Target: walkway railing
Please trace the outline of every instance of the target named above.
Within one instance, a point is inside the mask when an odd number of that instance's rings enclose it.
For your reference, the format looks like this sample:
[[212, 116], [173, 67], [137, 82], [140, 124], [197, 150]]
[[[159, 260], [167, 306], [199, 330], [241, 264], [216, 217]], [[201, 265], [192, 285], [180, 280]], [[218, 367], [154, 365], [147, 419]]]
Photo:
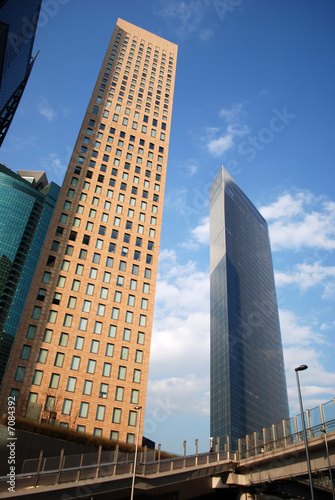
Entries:
[[[239, 460], [259, 454], [292, 445], [304, 441], [301, 413], [299, 415], [270, 426], [238, 440], [238, 456]], [[334, 399], [310, 410], [306, 410], [304, 417], [305, 419], [305, 425], [307, 432], [307, 438], [310, 439], [323, 434], [322, 428], [327, 432], [335, 431], [335, 397]]]
[[[41, 456], [38, 461], [37, 468], [33, 471], [23, 473], [16, 476], [16, 490], [31, 487], [54, 485], [84, 480], [101, 478], [106, 476], [113, 477], [121, 475], [128, 475], [133, 473], [133, 461], [112, 461], [106, 462], [95, 459], [93, 463], [85, 465], [64, 467], [64, 455], [61, 453], [60, 457], [44, 458]], [[136, 468], [136, 475], [150, 475], [175, 471], [188, 468], [204, 466], [220, 462], [221, 463], [228, 462], [227, 452], [212, 452], [182, 457], [177, 457], [156, 461], [138, 462]], [[6, 483], [7, 477], [0, 477], [0, 493], [7, 490], [8, 484]]]
[[[136, 475], [151, 475], [175, 471], [183, 469], [206, 466], [212, 464], [219, 464], [233, 463], [251, 457], [289, 447], [303, 441], [301, 414], [248, 436], [238, 441], [238, 452], [227, 451], [221, 452], [215, 451], [186, 456], [186, 442], [185, 444], [185, 455], [161, 460], [158, 453], [158, 460], [155, 460], [155, 452], [146, 450], [140, 454], [136, 469]], [[98, 453], [64, 456], [63, 449], [60, 457], [45, 458], [41, 451], [39, 459], [26, 460], [23, 467], [23, 473], [16, 476], [16, 490], [33, 487], [73, 482], [84, 480], [133, 474], [133, 460], [126, 454], [120, 453], [117, 445], [115, 451], [102, 451], [101, 446]], [[312, 410], [306, 410], [306, 424], [308, 439], [310, 439], [335, 430], [335, 399]], [[8, 491], [7, 476], [0, 477], [0, 492]]]

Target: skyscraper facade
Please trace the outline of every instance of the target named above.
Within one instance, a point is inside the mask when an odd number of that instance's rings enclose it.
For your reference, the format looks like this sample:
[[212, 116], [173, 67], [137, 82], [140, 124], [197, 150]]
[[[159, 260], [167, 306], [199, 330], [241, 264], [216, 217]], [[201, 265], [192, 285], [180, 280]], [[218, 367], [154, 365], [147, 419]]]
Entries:
[[21, 171], [17, 174], [0, 163], [0, 385], [4, 374], [13, 342], [17, 331], [21, 316], [42, 248], [45, 237], [56, 203], [60, 187], [53, 183], [48, 184], [45, 172], [27, 172]]
[[32, 58], [33, 45], [41, 6], [41, 0], [31, 0], [24, 2], [21, 0], [1, 0], [0, 3], [0, 117], [0, 147], [2, 143], [15, 113], [33, 65]]
[[288, 403], [278, 311], [270, 244], [267, 223], [223, 166], [212, 184], [210, 191], [210, 264], [211, 368], [210, 409], [211, 434], [214, 438], [219, 437], [222, 447], [229, 435], [231, 447], [236, 450], [237, 439], [289, 417]]
[[[60, 425], [96, 435], [133, 443], [135, 439], [138, 414], [136, 406], [145, 407], [158, 258], [177, 53], [176, 45], [120, 19], [116, 25], [82, 124], [50, 227], [20, 327], [20, 336], [15, 344], [2, 389], [2, 405], [9, 394], [17, 395], [19, 408], [39, 405], [42, 420], [52, 414]], [[144, 410], [139, 430], [142, 436]]]

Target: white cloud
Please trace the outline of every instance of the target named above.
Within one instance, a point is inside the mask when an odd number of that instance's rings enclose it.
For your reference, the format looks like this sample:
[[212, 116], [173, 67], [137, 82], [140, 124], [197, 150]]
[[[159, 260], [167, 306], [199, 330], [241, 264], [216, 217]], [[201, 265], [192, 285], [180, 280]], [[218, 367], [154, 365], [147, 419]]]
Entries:
[[56, 182], [60, 182], [63, 178], [66, 172], [67, 168], [67, 163], [62, 160], [55, 153], [51, 153], [46, 157], [41, 158], [41, 162], [48, 176], [49, 180], [56, 179]]
[[287, 249], [298, 250], [304, 248], [314, 248], [326, 250], [335, 250], [335, 203], [320, 197], [315, 197], [311, 193], [307, 192], [299, 192], [292, 195], [286, 193], [279, 197], [277, 201], [268, 206], [264, 206], [258, 209], [266, 220], [270, 221], [269, 226], [272, 250]]
[[41, 98], [38, 104], [38, 109], [39, 113], [43, 116], [50, 122], [54, 120], [57, 115], [57, 114], [50, 104], [49, 104], [45, 98]]
[[185, 265], [181, 265], [177, 262], [176, 253], [172, 250], [163, 250], [160, 255], [159, 276], [157, 283], [155, 306], [155, 313], [151, 349], [148, 395], [149, 406], [154, 407], [157, 397], [164, 395], [174, 408], [174, 414], [182, 414], [193, 411], [198, 415], [208, 414], [209, 388], [209, 273], [200, 271], [192, 260]]
[[218, 133], [220, 129], [216, 128], [207, 128], [207, 148], [210, 154], [216, 157], [218, 157], [234, 147], [235, 143], [235, 138], [244, 136], [249, 133], [249, 129], [246, 124], [241, 124], [240, 120], [243, 114], [242, 107], [242, 103], [235, 103], [228, 109], [222, 108], [219, 112], [219, 116], [225, 118], [228, 125], [224, 133], [221, 133], [220, 137], [215, 137]]
[[234, 143], [234, 137], [232, 133], [227, 133], [217, 139], [215, 139], [211, 140], [208, 144], [208, 149], [210, 153], [211, 154], [216, 157], [220, 156], [221, 155], [233, 147]]
[[335, 266], [328, 267], [322, 266], [321, 262], [318, 261], [312, 264], [302, 263], [296, 265], [291, 273], [285, 273], [281, 271], [276, 271], [275, 274], [276, 286], [279, 287], [290, 285], [296, 285], [302, 292], [316, 285], [322, 285], [324, 290], [322, 298], [333, 298], [335, 291]]
[[191, 250], [197, 250], [200, 245], [209, 245], [210, 233], [209, 235], [210, 225], [210, 220], [209, 216], [201, 218], [198, 225], [191, 230], [191, 238], [181, 244], [182, 247], [187, 248]]
[[222, 108], [219, 112], [219, 116], [224, 117], [228, 123], [232, 123], [232, 122], [236, 123], [239, 119], [242, 113], [242, 103], [233, 103], [230, 109]]
[[321, 347], [326, 345], [326, 341], [325, 337], [309, 324], [304, 324], [303, 319], [296, 316], [292, 311], [284, 310], [279, 310], [283, 345], [285, 366], [291, 414], [299, 414], [295, 368], [302, 364], [306, 364], [309, 368], [300, 377], [300, 381], [302, 389], [305, 407], [310, 409], [329, 400], [332, 394], [335, 394], [335, 373], [327, 371], [324, 366], [326, 361], [327, 351], [322, 350]]
[[172, 0], [168, 2], [161, 0], [156, 7], [155, 14], [163, 18], [168, 23], [170, 28], [175, 32], [177, 37], [183, 40], [195, 35], [202, 41], [206, 41], [213, 36], [213, 32], [212, 28], [204, 26], [206, 11], [206, 5], [200, 0], [190, 0], [186, 1]]

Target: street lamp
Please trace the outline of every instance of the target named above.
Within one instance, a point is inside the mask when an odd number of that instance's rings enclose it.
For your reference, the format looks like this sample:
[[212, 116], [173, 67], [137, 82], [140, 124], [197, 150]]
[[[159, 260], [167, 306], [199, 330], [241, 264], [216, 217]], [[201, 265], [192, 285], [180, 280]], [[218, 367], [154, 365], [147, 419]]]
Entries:
[[138, 445], [140, 428], [141, 412], [142, 407], [140, 406], [136, 406], [133, 408], [137, 411], [139, 411], [138, 416], [137, 434], [134, 460], [133, 473], [132, 481], [131, 496], [131, 500], [133, 500], [134, 492], [135, 481], [136, 471], [137, 456], [138, 450]]
[[333, 500], [335, 500], [334, 485], [332, 474], [330, 459], [329, 454], [327, 438], [326, 433], [326, 429], [324, 423], [323, 426], [321, 428], [321, 432], [324, 433], [325, 444], [328, 462], [329, 472], [331, 485]]
[[303, 432], [305, 444], [306, 454], [307, 463], [308, 467], [308, 471], [310, 486], [311, 496], [311, 500], [314, 500], [314, 495], [312, 479], [311, 468], [310, 460], [309, 456], [308, 445], [306, 430], [305, 424], [303, 407], [300, 386], [298, 372], [306, 370], [309, 367], [306, 365], [300, 365], [299, 367], [295, 368], [299, 400], [300, 405], [300, 409], [302, 420]]

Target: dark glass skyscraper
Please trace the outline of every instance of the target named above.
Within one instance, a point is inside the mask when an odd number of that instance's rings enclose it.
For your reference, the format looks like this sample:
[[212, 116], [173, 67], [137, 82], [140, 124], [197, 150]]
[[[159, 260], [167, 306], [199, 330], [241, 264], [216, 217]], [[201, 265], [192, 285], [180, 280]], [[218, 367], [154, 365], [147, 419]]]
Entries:
[[219, 437], [221, 448], [229, 435], [232, 449], [236, 448], [237, 439], [287, 418], [289, 413], [282, 347], [270, 244], [267, 223], [223, 166], [212, 184], [210, 191], [210, 255], [211, 279], [210, 283], [211, 319], [211, 434], [214, 438]]
[[3, 141], [18, 105], [30, 73], [33, 63], [31, 58], [33, 46], [41, 4], [41, 0], [31, 0], [27, 1], [17, 0], [0, 0], [0, 147]]
[[54, 182], [48, 184], [46, 176], [43, 172], [28, 172], [20, 171], [20, 175], [16, 174], [0, 163], [0, 385], [2, 380], [27, 296], [44, 241], [60, 189]]

